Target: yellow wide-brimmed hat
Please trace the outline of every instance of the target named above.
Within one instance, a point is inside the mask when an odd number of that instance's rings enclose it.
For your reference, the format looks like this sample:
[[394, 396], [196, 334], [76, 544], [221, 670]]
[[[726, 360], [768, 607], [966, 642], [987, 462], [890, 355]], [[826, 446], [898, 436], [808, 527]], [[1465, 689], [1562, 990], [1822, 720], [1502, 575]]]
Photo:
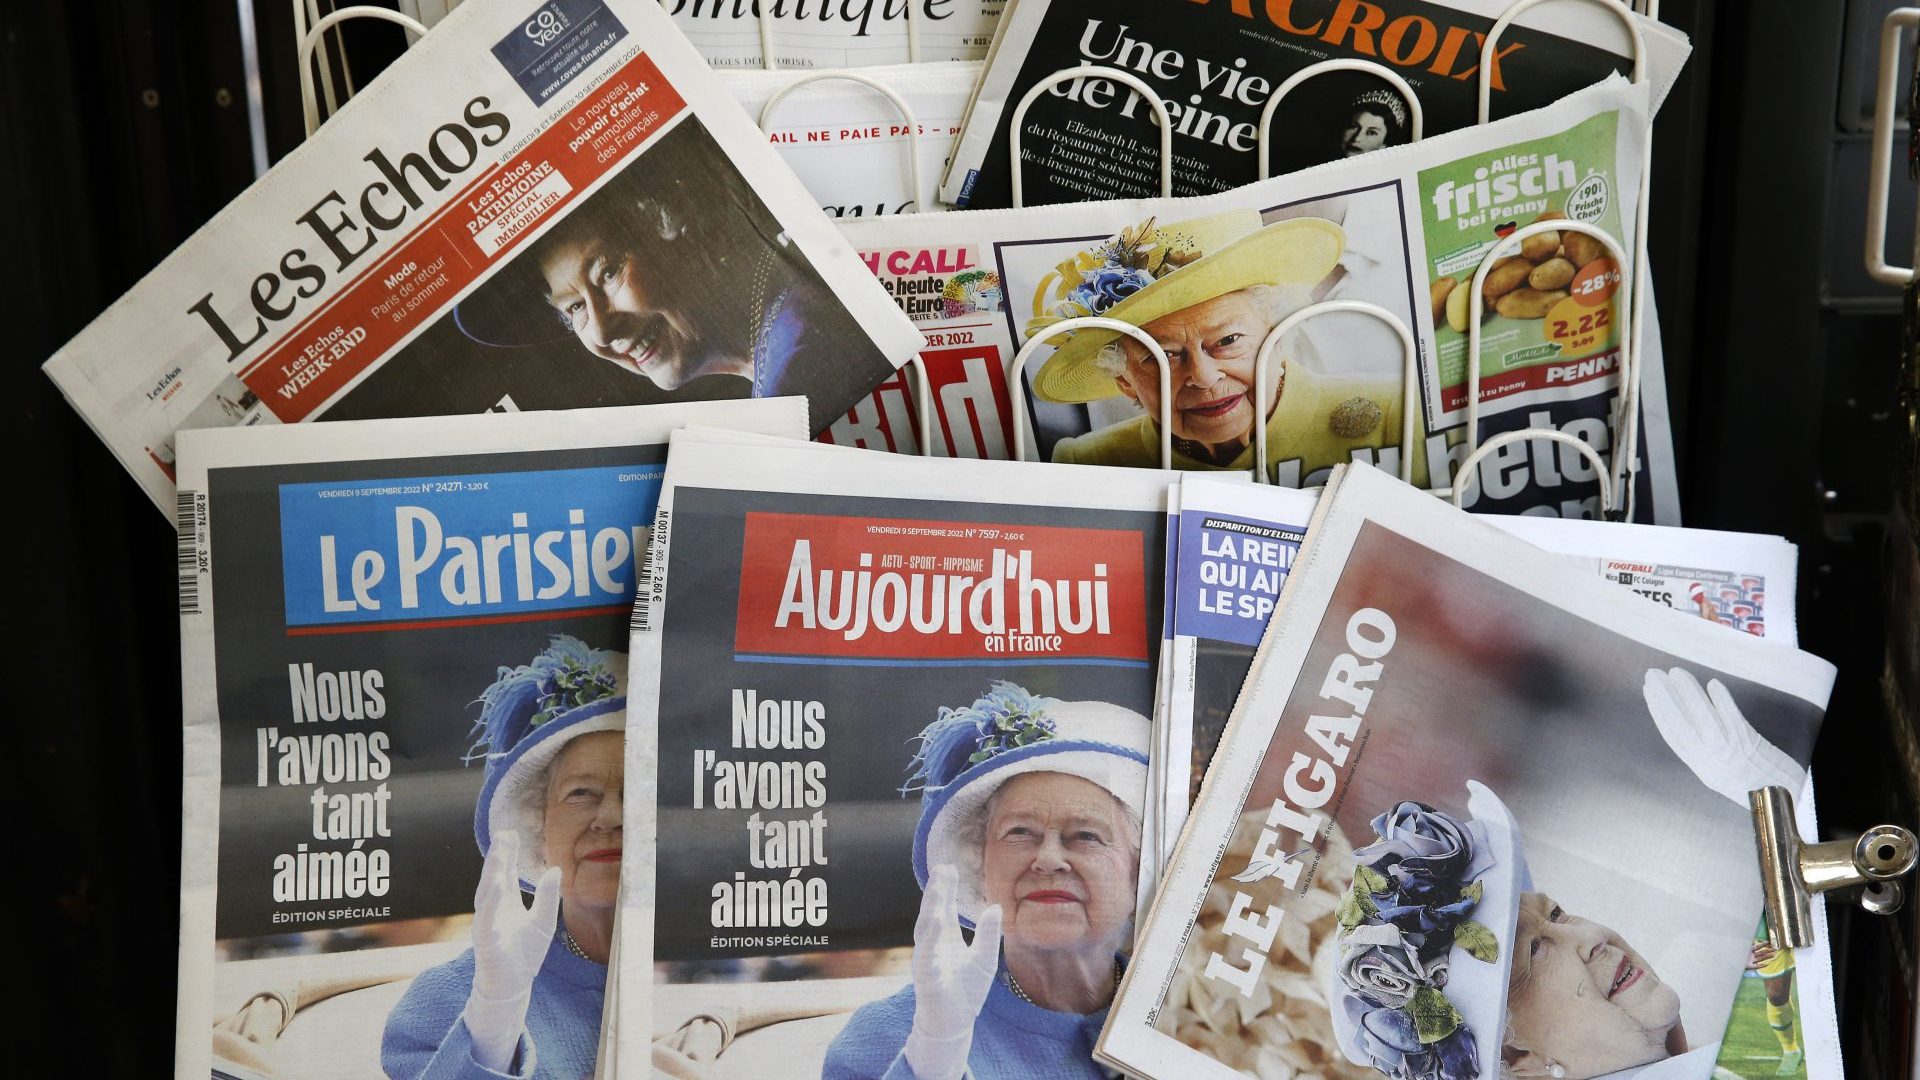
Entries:
[[[1028, 337], [1067, 317], [1099, 315], [1139, 326], [1213, 298], [1256, 285], [1314, 285], [1332, 271], [1344, 249], [1345, 233], [1338, 224], [1319, 218], [1297, 218], [1263, 226], [1259, 212], [1248, 208], [1162, 226], [1151, 218], [1063, 261], [1037, 285], [1026, 330]], [[1073, 405], [1109, 397], [1120, 392], [1112, 376], [1093, 362], [1100, 348], [1122, 335], [1110, 330], [1091, 329], [1072, 332], [1038, 370], [1032, 389], [1041, 400]]]

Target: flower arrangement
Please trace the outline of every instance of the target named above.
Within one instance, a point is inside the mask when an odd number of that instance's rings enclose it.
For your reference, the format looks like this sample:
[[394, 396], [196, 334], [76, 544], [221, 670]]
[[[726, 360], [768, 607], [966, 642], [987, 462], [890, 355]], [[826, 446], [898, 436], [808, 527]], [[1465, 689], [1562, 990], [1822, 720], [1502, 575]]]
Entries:
[[987, 693], [968, 706], [958, 708], [940, 707], [938, 718], [919, 734], [920, 748], [908, 766], [914, 770], [901, 790], [902, 794], [944, 787], [967, 768], [1014, 749], [1055, 737], [1055, 723], [1026, 689], [1007, 681], [995, 681]]
[[1397, 1080], [1472, 1080], [1482, 1070], [1472, 1030], [1445, 995], [1451, 952], [1456, 945], [1478, 961], [1491, 964], [1499, 961], [1499, 944], [1491, 929], [1471, 918], [1483, 895], [1481, 880], [1466, 880], [1475, 858], [1474, 839], [1466, 826], [1450, 815], [1418, 802], [1403, 801], [1370, 822], [1377, 840], [1355, 851], [1354, 879], [1337, 912], [1340, 952], [1338, 975], [1348, 994], [1339, 1004], [1357, 1032], [1361, 1049], [1377, 1070]]
[[476, 740], [463, 760], [505, 756], [534, 730], [565, 713], [595, 701], [617, 696], [618, 684], [611, 653], [591, 648], [576, 638], [563, 635], [553, 637], [548, 648], [527, 665], [499, 668], [496, 681], [480, 695], [481, 715], [475, 725]]
[[1067, 287], [1066, 294], [1026, 323], [1029, 336], [1064, 318], [1104, 315], [1124, 299], [1205, 255], [1190, 234], [1171, 228], [1158, 228], [1153, 217], [1137, 225], [1125, 228], [1118, 235], [1059, 264], [1054, 272]]

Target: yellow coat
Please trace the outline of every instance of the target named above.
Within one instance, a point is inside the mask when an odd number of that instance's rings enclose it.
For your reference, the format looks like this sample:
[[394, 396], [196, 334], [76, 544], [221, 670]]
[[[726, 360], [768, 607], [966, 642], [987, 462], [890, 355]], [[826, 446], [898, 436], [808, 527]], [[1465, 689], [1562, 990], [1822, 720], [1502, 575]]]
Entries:
[[[1351, 460], [1351, 450], [1398, 446], [1402, 433], [1402, 387], [1398, 376], [1331, 375], [1300, 366], [1289, 366], [1278, 402], [1267, 423], [1267, 464], [1270, 477], [1279, 464], [1299, 460], [1298, 477]], [[1054, 462], [1157, 468], [1159, 460], [1159, 428], [1154, 417], [1144, 414], [1082, 435], [1059, 440], [1053, 451]], [[1250, 470], [1253, 462], [1252, 440], [1232, 461], [1222, 466], [1182, 454], [1176, 441], [1172, 466], [1185, 470]]]

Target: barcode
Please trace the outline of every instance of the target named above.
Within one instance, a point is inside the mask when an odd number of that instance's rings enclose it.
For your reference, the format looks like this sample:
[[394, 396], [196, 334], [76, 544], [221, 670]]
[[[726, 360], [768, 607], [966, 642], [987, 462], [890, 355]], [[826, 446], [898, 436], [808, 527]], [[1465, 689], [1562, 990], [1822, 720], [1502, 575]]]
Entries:
[[200, 614], [199, 535], [197, 508], [199, 493], [180, 489], [176, 494], [177, 549], [180, 610], [182, 614]]
[[654, 602], [660, 599], [664, 588], [666, 543], [670, 529], [671, 512], [666, 507], [659, 507], [649, 534], [647, 545], [638, 579], [638, 586], [630, 619], [630, 633], [646, 633], [650, 631], [651, 610]]

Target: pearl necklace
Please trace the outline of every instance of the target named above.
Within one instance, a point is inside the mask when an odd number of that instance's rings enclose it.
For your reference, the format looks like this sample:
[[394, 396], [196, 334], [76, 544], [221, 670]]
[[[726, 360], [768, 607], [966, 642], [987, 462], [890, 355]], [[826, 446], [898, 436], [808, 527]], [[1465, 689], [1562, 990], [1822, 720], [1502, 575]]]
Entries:
[[592, 958], [586, 954], [569, 930], [562, 926], [563, 942], [571, 953], [578, 958], [592, 962]]
[[[1012, 993], [1021, 1001], [1039, 1008], [1045, 1008], [1040, 1006], [1027, 994], [1014, 977], [1010, 967], [1005, 969], [1005, 980]], [[1123, 965], [1121, 960], [1116, 956], [1114, 968], [1116, 988], [1123, 973]]]

